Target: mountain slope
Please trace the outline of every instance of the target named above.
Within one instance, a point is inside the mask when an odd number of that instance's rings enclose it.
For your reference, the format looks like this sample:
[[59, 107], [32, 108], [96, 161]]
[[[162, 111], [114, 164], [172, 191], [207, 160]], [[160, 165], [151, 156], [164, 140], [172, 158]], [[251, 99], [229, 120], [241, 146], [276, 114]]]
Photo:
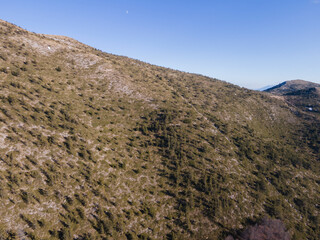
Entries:
[[248, 90], [214, 79], [155, 66], [127, 58], [104, 53], [66, 37], [30, 33], [14, 25], [0, 21], [0, 98], [0, 162], [1, 232], [5, 239], [10, 237], [38, 239], [90, 239], [94, 238], [127, 239], [222, 239], [229, 234], [235, 234], [249, 223], [266, 216], [283, 219], [294, 239], [316, 239], [319, 233], [319, 198], [320, 194], [318, 118], [313, 118], [281, 97]]

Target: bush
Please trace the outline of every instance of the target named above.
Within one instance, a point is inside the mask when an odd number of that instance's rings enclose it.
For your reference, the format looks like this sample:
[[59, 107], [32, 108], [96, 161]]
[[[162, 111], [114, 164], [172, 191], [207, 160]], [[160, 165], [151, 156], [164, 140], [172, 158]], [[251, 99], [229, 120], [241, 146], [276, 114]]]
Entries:
[[7, 56], [3, 53], [0, 54], [0, 59], [1, 59], [5, 61], [7, 61]]
[[5, 67], [1, 67], [3, 68], [0, 68], [0, 72], [7, 73], [8, 73], [6, 68]]
[[21, 75], [20, 74], [19, 70], [12, 70], [11, 73], [12, 75], [17, 77], [17, 76]]

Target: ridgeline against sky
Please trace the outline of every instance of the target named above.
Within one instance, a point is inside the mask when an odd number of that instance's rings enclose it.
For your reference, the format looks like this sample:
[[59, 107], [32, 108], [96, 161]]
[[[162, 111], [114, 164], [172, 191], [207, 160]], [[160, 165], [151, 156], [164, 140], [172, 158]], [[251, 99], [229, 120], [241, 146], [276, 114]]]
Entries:
[[155, 64], [185, 71], [198, 73], [225, 80], [241, 86], [257, 89], [266, 85], [272, 85], [285, 80], [302, 79], [320, 83], [320, 69], [317, 65], [320, 61], [320, 2], [316, 0], [260, 0], [201, 1], [149, 1], [145, 0], [133, 1], [124, 0], [114, 1], [55, 1], [50, 3], [38, 0], [26, 1], [13, 0], [1, 2], [0, 14], [1, 18], [38, 33], [57, 34], [71, 37], [107, 52], [131, 57]]

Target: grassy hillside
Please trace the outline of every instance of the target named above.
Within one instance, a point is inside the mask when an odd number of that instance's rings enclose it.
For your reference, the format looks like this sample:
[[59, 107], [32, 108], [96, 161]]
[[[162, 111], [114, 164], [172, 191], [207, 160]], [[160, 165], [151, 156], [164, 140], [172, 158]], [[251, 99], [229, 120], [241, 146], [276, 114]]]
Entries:
[[312, 116], [286, 101], [284, 97], [248, 90], [214, 79], [155, 66], [131, 59], [105, 53], [66, 37], [31, 33], [4, 21], [0, 21], [0, 208], [0, 235], [4, 239], [178, 239], [223, 239], [266, 216], [283, 220], [293, 239], [317, 239], [319, 235], [320, 172], [319, 155], [319, 118]]

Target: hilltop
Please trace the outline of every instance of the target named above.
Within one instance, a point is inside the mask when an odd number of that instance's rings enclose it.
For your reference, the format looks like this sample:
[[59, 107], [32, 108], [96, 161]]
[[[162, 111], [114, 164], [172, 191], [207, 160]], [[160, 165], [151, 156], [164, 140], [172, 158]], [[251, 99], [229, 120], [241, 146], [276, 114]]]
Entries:
[[314, 117], [319, 117], [320, 109], [320, 84], [315, 83], [302, 80], [293, 80], [291, 81], [287, 81], [266, 90], [265, 91], [273, 94], [283, 96], [283, 97], [287, 103], [296, 107], [302, 111], [315, 115]]
[[31, 33], [7, 22], [0, 21], [0, 196], [0, 236], [5, 239], [21, 238], [42, 239], [223, 239], [229, 235], [236, 236], [248, 226], [256, 223], [265, 217], [280, 219], [293, 239], [315, 239], [319, 236], [320, 164], [319, 159], [320, 131], [318, 115], [312, 115], [287, 101], [284, 96], [248, 90], [216, 79], [160, 67], [128, 58], [105, 53], [67, 37]]
[[279, 84], [270, 88], [264, 90], [265, 92], [269, 92], [275, 94], [281, 95], [288, 94], [301, 90], [304, 90], [312, 88], [320, 88], [320, 84], [315, 83], [303, 80], [292, 80], [290, 81], [286, 81]]

